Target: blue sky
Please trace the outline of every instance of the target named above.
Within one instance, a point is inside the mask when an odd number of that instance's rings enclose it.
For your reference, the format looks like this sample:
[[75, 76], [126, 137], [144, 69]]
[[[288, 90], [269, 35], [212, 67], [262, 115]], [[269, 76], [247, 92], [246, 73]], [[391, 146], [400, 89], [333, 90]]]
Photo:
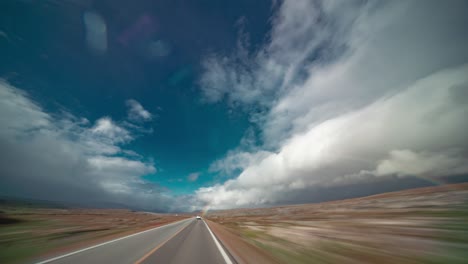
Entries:
[[[176, 194], [192, 192], [201, 186], [218, 181], [207, 169], [212, 161], [222, 157], [228, 150], [237, 146], [249, 124], [246, 113], [230, 113], [229, 108], [222, 104], [209, 105], [204, 103], [196, 86], [196, 79], [200, 72], [199, 60], [210, 50], [226, 52], [234, 49], [238, 30], [235, 25], [240, 18], [252, 20], [246, 27], [261, 36], [265, 34], [270, 12], [268, 1], [260, 1], [254, 6], [247, 1], [232, 4], [226, 3], [221, 5], [215, 1], [204, 1], [198, 4], [181, 1], [143, 1], [136, 5], [123, 2], [107, 1], [97, 2], [93, 5], [46, 2], [36, 5], [13, 1], [6, 5], [9, 12], [3, 16], [3, 30], [6, 34], [23, 38], [19, 45], [10, 45], [2, 49], [2, 72], [13, 75], [9, 78], [10, 82], [20, 86], [35, 98], [50, 112], [65, 110], [87, 118], [92, 122], [103, 116], [108, 116], [117, 121], [125, 120], [127, 115], [125, 101], [131, 98], [143, 105], [155, 117], [144, 126], [153, 131], [142, 135], [126, 146], [147, 158], [153, 158], [158, 172], [144, 177], [148, 180], [169, 188]], [[99, 15], [105, 22], [107, 29], [107, 46], [104, 54], [96, 54], [83, 39], [86, 29], [83, 17], [90, 13]], [[144, 50], [158, 41], [167, 45], [168, 52], [162, 56], [153, 57]], [[191, 173], [201, 173], [196, 181], [187, 184], [187, 176]], [[123, 35], [134, 30], [126, 45], [119, 42]], [[146, 18], [150, 22], [139, 31], [135, 25]], [[116, 9], [125, 10], [125, 14], [120, 14]], [[256, 8], [258, 12], [252, 12], [252, 7]]]
[[77, 203], [92, 206], [120, 206], [161, 211], [193, 210], [205, 206], [216, 208], [244, 207], [331, 200], [446, 182], [468, 173], [465, 136], [467, 105], [463, 97], [466, 93], [468, 53], [466, 2], [414, 1], [391, 3], [383, 1], [140, 1], [136, 4], [125, 1], [87, 1], [71, 0], [34, 3], [23, 1], [0, 2], [0, 60], [1, 181], [0, 194]]

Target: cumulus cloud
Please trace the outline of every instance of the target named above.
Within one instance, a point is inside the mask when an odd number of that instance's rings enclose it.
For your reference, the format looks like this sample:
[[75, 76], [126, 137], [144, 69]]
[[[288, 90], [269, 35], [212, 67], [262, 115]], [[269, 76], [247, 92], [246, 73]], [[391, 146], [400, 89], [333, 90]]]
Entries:
[[152, 119], [152, 115], [150, 112], [143, 108], [143, 106], [137, 101], [133, 99], [131, 99], [126, 101], [126, 103], [129, 109], [128, 110], [128, 116], [129, 120], [139, 122], [145, 121], [149, 121]]
[[[199, 189], [197, 195], [199, 201], [217, 208], [223, 208], [292, 202], [289, 197], [325, 186], [329, 187], [353, 184], [352, 189], [379, 177], [407, 176], [436, 177], [467, 173], [468, 147], [464, 133], [468, 128], [468, 102], [460, 97], [467, 94], [468, 86], [468, 37], [465, 26], [468, 20], [464, 12], [468, 4], [463, 1], [440, 2], [434, 1], [380, 2], [339, 1], [284, 1], [273, 19], [269, 42], [254, 55], [246, 54], [243, 47], [232, 55], [209, 54], [204, 65], [206, 72], [199, 82], [207, 101], [214, 102], [225, 99], [242, 105], [257, 104], [263, 105], [269, 110], [255, 119], [261, 131], [263, 146], [252, 152], [229, 152], [225, 159], [213, 162], [212, 169], [240, 170], [238, 176], [221, 184]], [[376, 183], [373, 188], [384, 191], [385, 185]]]
[[109, 117], [104, 117], [91, 124], [85, 119], [76, 117], [69, 113], [58, 115], [48, 113], [25, 92], [2, 80], [0, 86], [0, 159], [1, 174], [0, 181], [0, 192], [4, 195], [20, 196], [40, 199], [55, 200], [93, 206], [121, 206], [150, 210], [170, 211], [183, 209], [171, 195], [164, 189], [142, 179], [142, 176], [157, 172], [152, 160], [146, 160], [137, 154], [127, 155], [133, 151], [126, 149], [126, 144], [133, 140], [136, 132], [123, 128]]
[[129, 141], [133, 139], [129, 132], [124, 128], [119, 126], [113, 122], [111, 118], [107, 117], [104, 117], [97, 120], [95, 125], [91, 128], [91, 132], [96, 135], [112, 142], [119, 143]]

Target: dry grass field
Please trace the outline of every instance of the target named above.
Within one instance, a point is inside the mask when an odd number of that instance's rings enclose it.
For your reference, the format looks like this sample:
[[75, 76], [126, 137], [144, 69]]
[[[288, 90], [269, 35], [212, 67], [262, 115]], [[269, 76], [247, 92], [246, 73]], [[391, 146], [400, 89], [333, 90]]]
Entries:
[[361, 198], [322, 203], [258, 209], [241, 209], [213, 212], [209, 213], [208, 218], [224, 227], [229, 231], [252, 245], [267, 252], [278, 261], [284, 263], [467, 263], [468, 257], [468, 184], [455, 184], [442, 186], [416, 189], [382, 194]]
[[22, 263], [39, 256], [47, 256], [105, 241], [114, 238], [133, 233], [182, 219], [188, 217], [183, 215], [155, 214], [116, 209], [54, 209], [25, 207], [21, 206], [2, 205], [0, 216], [0, 263]]

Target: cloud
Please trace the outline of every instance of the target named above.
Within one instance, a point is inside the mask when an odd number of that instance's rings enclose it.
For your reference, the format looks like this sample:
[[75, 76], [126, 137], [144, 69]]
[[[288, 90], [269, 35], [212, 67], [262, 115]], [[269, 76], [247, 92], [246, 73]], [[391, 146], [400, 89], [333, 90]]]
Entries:
[[52, 118], [46, 113], [42, 112], [39, 106], [27, 98], [24, 92], [20, 91], [9, 85], [4, 81], [0, 79], [0, 98], [2, 105], [2, 110], [0, 116], [0, 121], [3, 128], [1, 131], [2, 135], [11, 135], [18, 131], [26, 131], [30, 129], [40, 129], [49, 126]]
[[123, 128], [109, 117], [100, 118], [92, 125], [85, 119], [76, 117], [69, 113], [59, 114], [49, 114], [25, 92], [2, 80], [0, 86], [0, 159], [1, 176], [0, 181], [0, 193], [7, 195], [59, 201], [70, 202], [84, 206], [127, 207], [149, 210], [170, 211], [183, 209], [188, 203], [179, 203], [177, 198], [173, 197], [164, 189], [142, 179], [144, 175], [156, 173], [154, 163], [127, 149], [126, 145], [135, 138], [133, 131]]
[[[449, 4], [441, 4], [436, 1], [410, 1], [403, 4], [395, 3], [359, 8], [354, 20], [346, 38], [335, 36], [339, 43], [345, 43], [347, 49], [332, 62], [323, 63], [321, 59], [309, 66], [305, 66], [308, 76], [302, 84], [291, 87], [289, 92], [278, 98], [265, 119], [264, 140], [272, 146], [280, 139], [284, 139], [307, 128], [310, 124], [319, 122], [365, 106], [384, 96], [396, 93], [407, 87], [409, 83], [440, 70], [468, 62], [468, 51], [461, 47], [468, 42], [463, 25], [468, 20], [458, 8], [465, 8], [466, 3], [457, 0]], [[330, 14], [325, 14], [341, 21], [339, 14], [350, 10], [342, 10], [341, 5], [337, 5]], [[447, 14], [436, 17], [438, 19], [430, 19], [434, 13]], [[456, 22], [452, 21], [451, 16], [461, 18]]]
[[200, 174], [199, 172], [193, 172], [195, 173], [191, 173], [187, 176], [187, 180], [191, 182], [193, 182], [197, 180], [199, 178]]
[[154, 166], [145, 163], [138, 160], [130, 160], [126, 158], [120, 157], [95, 156], [88, 159], [89, 164], [93, 166], [97, 171], [123, 172], [134, 172], [137, 174], [142, 175], [156, 172]]
[[230, 176], [249, 167], [250, 166], [255, 164], [259, 162], [272, 153], [260, 150], [255, 152], [251, 152], [243, 151], [240, 148], [236, 150], [230, 151], [221, 159], [212, 162], [209, 168], [209, 172], [218, 172], [226, 176]]
[[93, 11], [86, 11], [83, 15], [83, 20], [85, 28], [85, 32], [86, 42], [89, 48], [94, 52], [101, 54], [107, 52], [107, 26], [104, 19], [97, 13]]
[[145, 109], [143, 107], [140, 103], [135, 100], [131, 99], [130, 99], [126, 101], [126, 105], [129, 107], [128, 112], [128, 116], [129, 120], [139, 122], [146, 121], [150, 121], [153, 117], [151, 113]]
[[[230, 105], [245, 105], [257, 107], [271, 106], [272, 101], [279, 96], [286, 92], [303, 79], [305, 74], [303, 66], [311, 64], [316, 57], [322, 56], [321, 61], [329, 60], [340, 51], [342, 44], [336, 36], [346, 36], [350, 24], [357, 16], [356, 9], [362, 8], [354, 1], [348, 1], [339, 6], [324, 2], [304, 0], [284, 1], [276, 16], [272, 17], [272, 29], [268, 37], [269, 42], [254, 53], [249, 52], [248, 34], [241, 32], [236, 51], [229, 55], [213, 53], [208, 55], [202, 63], [205, 72], [200, 79], [201, 90], [206, 102], [216, 102], [226, 99]], [[333, 14], [337, 9], [342, 9], [338, 14]]]
[[434, 176], [438, 177], [442, 176], [459, 175], [468, 172], [468, 166], [467, 161], [463, 154], [453, 151], [450, 153], [426, 153], [428, 152], [417, 153], [407, 149], [403, 150], [395, 150], [390, 152], [388, 159], [381, 160], [378, 164], [376, 170], [372, 173], [378, 176], [387, 175], [392, 175], [406, 176], [415, 175]]
[[120, 143], [133, 140], [133, 139], [129, 132], [126, 129], [119, 126], [113, 122], [111, 118], [107, 117], [104, 117], [97, 120], [95, 126], [91, 128], [91, 132], [95, 135], [110, 141], [111, 142]]
[[385, 181], [374, 180], [384, 176], [396, 183], [400, 179], [403, 187], [408, 180], [390, 177], [401, 176], [436, 177], [467, 173], [468, 147], [464, 133], [468, 128], [468, 102], [460, 97], [468, 92], [468, 36], [465, 25], [468, 21], [463, 11], [467, 4], [463, 1], [442, 2], [434, 1], [416, 1], [387, 3], [372, 1], [365, 3], [350, 1], [344, 4], [340, 2], [284, 1], [273, 19], [269, 41], [254, 54], [247, 56], [243, 46], [231, 56], [210, 54], [206, 60], [205, 73], [200, 82], [207, 103], [226, 99], [232, 107], [261, 104], [268, 109], [254, 119], [261, 132], [263, 145], [252, 151], [230, 151], [224, 159], [213, 162], [211, 169], [226, 172], [239, 170], [238, 176], [221, 184], [198, 189], [197, 196], [201, 204], [208, 204], [215, 208], [223, 208], [295, 202], [291, 197], [308, 191], [348, 185], [351, 191], [372, 181], [374, 190], [385, 190]]

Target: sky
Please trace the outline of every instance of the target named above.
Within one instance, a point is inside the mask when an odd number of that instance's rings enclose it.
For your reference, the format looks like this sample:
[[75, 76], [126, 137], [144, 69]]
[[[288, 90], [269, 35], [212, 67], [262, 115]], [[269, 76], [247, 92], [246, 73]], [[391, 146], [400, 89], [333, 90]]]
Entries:
[[253, 207], [316, 202], [348, 198], [390, 191], [468, 180], [468, 2], [461, 0], [358, 1], [268, 0], [217, 1], [213, 0], [140, 1], [136, 4], [118, 0], [10, 1], [0, 2], [0, 195], [62, 202], [89, 207], [121, 207], [162, 212]]

